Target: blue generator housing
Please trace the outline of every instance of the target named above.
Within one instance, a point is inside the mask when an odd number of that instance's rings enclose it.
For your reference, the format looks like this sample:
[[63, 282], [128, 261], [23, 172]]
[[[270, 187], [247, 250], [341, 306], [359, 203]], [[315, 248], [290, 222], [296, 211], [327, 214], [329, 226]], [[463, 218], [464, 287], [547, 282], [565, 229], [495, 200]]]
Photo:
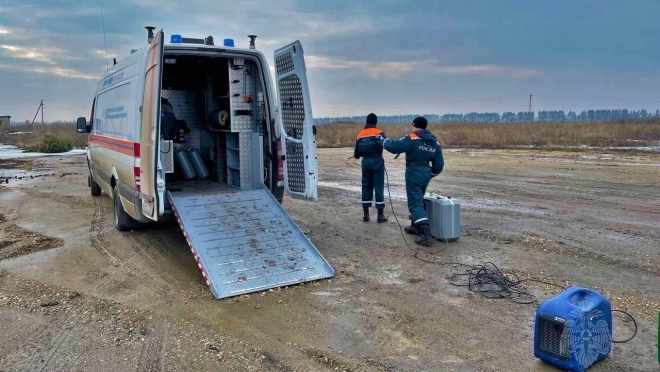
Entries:
[[598, 361], [609, 356], [612, 348], [612, 315], [610, 302], [599, 292], [584, 287], [571, 287], [556, 296], [542, 302], [536, 310], [534, 337], [534, 355], [545, 362], [575, 372], [582, 372]]

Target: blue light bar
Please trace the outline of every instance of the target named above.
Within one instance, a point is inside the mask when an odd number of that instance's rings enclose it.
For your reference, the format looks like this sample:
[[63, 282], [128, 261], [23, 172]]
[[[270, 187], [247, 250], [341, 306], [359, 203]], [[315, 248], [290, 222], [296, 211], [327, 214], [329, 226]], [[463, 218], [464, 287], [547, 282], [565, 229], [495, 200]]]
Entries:
[[234, 47], [234, 40], [232, 39], [224, 39], [224, 43], [223, 45], [227, 47]]
[[182, 36], [180, 35], [171, 35], [171, 43], [182, 43]]

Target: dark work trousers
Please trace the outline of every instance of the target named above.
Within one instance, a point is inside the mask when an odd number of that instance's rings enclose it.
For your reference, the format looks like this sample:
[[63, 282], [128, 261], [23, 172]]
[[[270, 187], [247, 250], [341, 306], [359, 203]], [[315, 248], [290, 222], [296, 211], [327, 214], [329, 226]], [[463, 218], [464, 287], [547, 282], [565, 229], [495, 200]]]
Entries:
[[406, 188], [408, 207], [410, 214], [410, 219], [416, 224], [423, 222], [428, 222], [428, 217], [425, 209], [424, 208], [424, 197], [431, 178], [430, 166], [410, 166], [406, 168]]
[[373, 207], [373, 197], [375, 192], [375, 205], [377, 209], [385, 209], [384, 194], [384, 176], [385, 172], [384, 161], [382, 157], [376, 158], [363, 158], [362, 165], [362, 207]]

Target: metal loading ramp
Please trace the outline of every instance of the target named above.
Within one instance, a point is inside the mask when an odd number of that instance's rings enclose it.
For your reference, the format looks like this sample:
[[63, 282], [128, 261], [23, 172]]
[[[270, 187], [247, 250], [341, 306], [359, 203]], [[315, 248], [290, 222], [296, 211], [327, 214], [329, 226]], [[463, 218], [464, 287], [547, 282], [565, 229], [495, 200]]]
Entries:
[[167, 192], [167, 197], [205, 280], [214, 297], [219, 299], [288, 285], [334, 277], [334, 270], [292, 220], [269, 191], [264, 188], [242, 191], [211, 182], [174, 184]]

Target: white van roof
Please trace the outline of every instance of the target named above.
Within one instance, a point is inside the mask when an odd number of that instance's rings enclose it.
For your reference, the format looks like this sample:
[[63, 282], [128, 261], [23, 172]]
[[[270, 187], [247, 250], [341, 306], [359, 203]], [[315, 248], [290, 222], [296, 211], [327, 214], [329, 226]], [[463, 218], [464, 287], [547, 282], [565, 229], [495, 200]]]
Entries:
[[[233, 53], [246, 54], [251, 54], [258, 57], [263, 57], [263, 60], [267, 60], [261, 51], [253, 49], [233, 47], [220, 45], [212, 45], [188, 43], [165, 43], [164, 46], [165, 51], [180, 50], [185, 51], [190, 50], [205, 51], [203, 50], [214, 51], [225, 51]], [[102, 80], [120, 70], [135, 63], [141, 62], [141, 59], [146, 49], [143, 47], [134, 51], [127, 57], [123, 59], [116, 64], [105, 71], [100, 80]]]

